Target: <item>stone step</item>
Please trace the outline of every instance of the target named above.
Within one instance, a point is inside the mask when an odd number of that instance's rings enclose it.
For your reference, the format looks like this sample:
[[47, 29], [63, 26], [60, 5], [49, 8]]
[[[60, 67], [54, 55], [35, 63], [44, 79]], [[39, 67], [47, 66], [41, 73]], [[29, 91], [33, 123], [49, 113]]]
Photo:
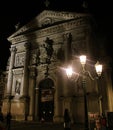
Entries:
[[[11, 121], [11, 129], [9, 130], [64, 130], [64, 128], [63, 123], [58, 123], [48, 122], [40, 123], [35, 121], [31, 122], [27, 121]], [[83, 130], [83, 125], [79, 124], [73, 124], [72, 123], [71, 128], [70, 130]]]

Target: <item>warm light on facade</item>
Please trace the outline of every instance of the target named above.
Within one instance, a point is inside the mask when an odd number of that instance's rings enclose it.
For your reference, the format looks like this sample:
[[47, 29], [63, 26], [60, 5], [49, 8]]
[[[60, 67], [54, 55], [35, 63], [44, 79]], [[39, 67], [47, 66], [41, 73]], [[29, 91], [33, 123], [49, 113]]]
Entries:
[[[89, 76], [93, 81], [94, 79], [90, 72], [86, 69], [85, 70], [86, 59], [87, 61], [86, 56], [87, 55], [82, 55], [78, 58], [80, 58], [80, 62], [82, 66], [82, 69], [80, 73], [79, 74], [82, 78], [82, 86], [84, 94], [84, 109], [85, 115], [84, 113], [85, 121], [85, 130], [89, 130], [88, 114], [87, 99], [86, 84], [86, 75]], [[95, 65], [96, 73], [99, 75], [97, 76], [101, 76], [102, 70], [102, 66], [101, 63], [100, 65], [98, 61]], [[69, 79], [70, 77], [71, 79], [73, 72], [72, 67], [70, 66], [66, 69], [66, 73]], [[77, 81], [76, 79], [75, 81]]]
[[66, 69], [66, 73], [69, 79], [72, 75], [73, 73], [73, 71], [71, 66], [70, 66]]

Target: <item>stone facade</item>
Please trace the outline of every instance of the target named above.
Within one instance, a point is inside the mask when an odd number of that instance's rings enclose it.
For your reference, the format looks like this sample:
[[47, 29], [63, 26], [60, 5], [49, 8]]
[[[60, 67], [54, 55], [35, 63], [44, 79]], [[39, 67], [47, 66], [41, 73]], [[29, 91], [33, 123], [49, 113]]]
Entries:
[[[10, 47], [11, 55], [9, 58], [7, 69], [7, 82], [2, 108], [3, 113], [5, 114], [10, 111], [12, 115], [14, 120], [34, 120], [41, 121], [44, 117], [45, 121], [59, 122], [63, 122], [63, 115], [66, 108], [69, 110], [72, 122], [80, 123], [84, 123], [84, 103], [82, 86], [80, 77], [75, 83], [76, 77], [74, 77], [72, 82], [68, 80], [63, 68], [67, 66], [67, 63], [73, 63], [75, 69], [79, 70], [81, 69], [80, 64], [77, 57], [82, 54], [86, 54], [91, 60], [95, 62], [95, 58], [93, 57], [98, 57], [98, 51], [95, 46], [95, 42], [94, 28], [95, 24], [91, 24], [94, 22], [92, 18], [89, 14], [83, 14], [67, 12], [63, 12], [51, 11], [45, 10], [36, 17], [36, 18], [26, 25], [17, 30], [14, 34], [11, 35], [8, 39], [11, 43], [11, 49]], [[99, 90], [97, 80], [92, 80], [89, 78], [87, 78], [87, 97], [88, 113], [99, 113], [100, 108], [104, 111], [109, 110], [112, 106], [109, 109], [109, 102], [107, 97], [108, 91], [104, 94], [103, 101], [106, 101], [106, 104], [102, 105], [102, 108], [98, 106], [101, 105], [101, 100], [99, 94]], [[105, 81], [103, 76], [100, 80], [103, 88], [107, 87], [107, 81]], [[95, 73], [90, 65], [88, 63], [87, 67], [91, 72], [93, 76]], [[108, 79], [110, 77], [106, 75]], [[102, 81], [104, 80], [104, 84]]]

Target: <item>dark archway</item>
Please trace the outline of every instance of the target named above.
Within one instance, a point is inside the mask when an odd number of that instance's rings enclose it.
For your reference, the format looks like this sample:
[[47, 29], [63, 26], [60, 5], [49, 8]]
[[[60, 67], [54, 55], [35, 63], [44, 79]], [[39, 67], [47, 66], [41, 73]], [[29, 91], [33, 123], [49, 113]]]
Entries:
[[51, 122], [53, 121], [54, 111], [54, 88], [53, 90], [54, 86], [54, 83], [52, 79], [49, 78], [45, 78], [47, 79], [42, 80], [39, 85], [39, 119], [40, 121], [44, 119], [45, 122]]

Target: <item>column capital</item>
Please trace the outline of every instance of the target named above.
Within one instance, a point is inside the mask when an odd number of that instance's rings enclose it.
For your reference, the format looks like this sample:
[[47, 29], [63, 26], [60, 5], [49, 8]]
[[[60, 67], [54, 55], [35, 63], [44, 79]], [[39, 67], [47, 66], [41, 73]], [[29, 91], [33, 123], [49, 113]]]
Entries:
[[37, 95], [39, 92], [39, 88], [35, 88], [36, 92]]
[[70, 40], [71, 42], [72, 38], [72, 34], [70, 33], [66, 33], [64, 34], [63, 35], [63, 39], [66, 40]]
[[11, 52], [16, 52], [17, 51], [16, 46], [12, 46], [10, 49]]
[[32, 44], [29, 43], [25, 43], [24, 46], [26, 49], [27, 50], [31, 49], [30, 48], [30, 45]]

